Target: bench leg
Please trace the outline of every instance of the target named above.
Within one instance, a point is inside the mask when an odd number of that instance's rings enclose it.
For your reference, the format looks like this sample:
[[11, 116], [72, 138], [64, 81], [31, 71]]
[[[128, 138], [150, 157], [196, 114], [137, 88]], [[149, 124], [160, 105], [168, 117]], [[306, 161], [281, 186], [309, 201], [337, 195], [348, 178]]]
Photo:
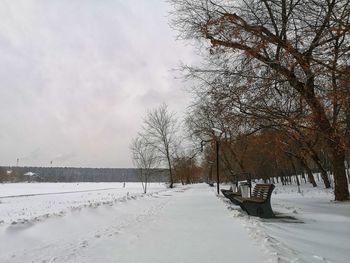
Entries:
[[270, 218], [275, 217], [275, 215], [272, 210], [271, 205], [270, 203], [260, 203], [246, 202], [241, 205], [242, 209], [246, 211], [249, 215], [253, 216], [257, 216], [263, 218]]

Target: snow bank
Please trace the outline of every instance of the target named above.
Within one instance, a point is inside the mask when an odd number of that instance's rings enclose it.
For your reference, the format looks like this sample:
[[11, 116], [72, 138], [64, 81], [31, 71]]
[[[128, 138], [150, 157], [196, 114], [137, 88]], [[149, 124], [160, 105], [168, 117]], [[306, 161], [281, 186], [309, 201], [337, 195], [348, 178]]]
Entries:
[[[97, 207], [103, 205], [111, 205], [117, 202], [122, 202], [128, 199], [134, 199], [143, 195], [142, 191], [142, 187], [140, 183], [127, 183], [124, 189], [122, 183], [16, 183], [12, 184], [0, 184], [0, 224], [22, 224], [32, 222], [32, 223], [44, 220], [53, 216], [62, 216], [71, 211], [79, 210], [85, 207]], [[149, 194], [165, 189], [165, 185], [154, 183], [149, 186]]]

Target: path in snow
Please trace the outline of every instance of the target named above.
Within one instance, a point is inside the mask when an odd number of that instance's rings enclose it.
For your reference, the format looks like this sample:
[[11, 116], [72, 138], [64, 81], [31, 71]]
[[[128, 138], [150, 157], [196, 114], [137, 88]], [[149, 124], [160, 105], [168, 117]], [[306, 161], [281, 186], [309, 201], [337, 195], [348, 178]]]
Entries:
[[55, 217], [39, 223], [15, 225], [0, 228], [0, 262], [107, 262], [137, 262], [148, 263], [165, 262], [169, 263], [204, 262], [267, 262], [267, 255], [263, 254], [258, 247], [254, 245], [249, 237], [246, 229], [235, 219], [222, 201], [215, 197], [214, 193], [205, 185], [195, 185], [187, 188], [171, 190], [133, 200], [128, 200], [109, 206], [103, 206], [96, 208], [88, 208], [68, 214], [62, 217]]
[[72, 191], [62, 192], [58, 192], [42, 193], [30, 194], [14, 195], [4, 196], [0, 196], [0, 200], [2, 199], [13, 198], [30, 197], [35, 196], [52, 195], [72, 194], [79, 193], [94, 192], [98, 191], [102, 191], [115, 190], [120, 188], [103, 188], [105, 189], [101, 189], [83, 190]]

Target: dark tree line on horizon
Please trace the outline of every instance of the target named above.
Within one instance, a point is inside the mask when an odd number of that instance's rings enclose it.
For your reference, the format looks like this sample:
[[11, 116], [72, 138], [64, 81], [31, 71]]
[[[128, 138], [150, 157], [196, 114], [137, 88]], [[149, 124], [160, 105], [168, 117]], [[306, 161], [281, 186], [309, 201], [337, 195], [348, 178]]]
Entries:
[[[0, 167], [0, 183], [3, 182], [140, 182], [139, 175], [139, 169], [133, 168], [81, 168], [59, 167]], [[166, 182], [168, 178], [167, 175], [167, 169], [151, 169], [150, 171], [149, 182]]]

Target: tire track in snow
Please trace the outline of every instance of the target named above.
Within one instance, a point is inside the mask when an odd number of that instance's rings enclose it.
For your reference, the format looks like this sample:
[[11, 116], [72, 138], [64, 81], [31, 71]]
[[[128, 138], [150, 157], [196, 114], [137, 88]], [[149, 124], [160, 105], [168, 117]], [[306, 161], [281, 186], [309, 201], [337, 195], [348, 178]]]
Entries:
[[0, 199], [10, 198], [25, 197], [40, 196], [47, 195], [51, 195], [68, 194], [81, 193], [86, 192], [90, 192], [103, 191], [119, 189], [121, 188], [102, 188], [104, 189], [100, 189], [84, 190], [73, 191], [61, 192], [56, 192], [46, 193], [28, 194], [16, 195], [4, 196], [0, 196]]

